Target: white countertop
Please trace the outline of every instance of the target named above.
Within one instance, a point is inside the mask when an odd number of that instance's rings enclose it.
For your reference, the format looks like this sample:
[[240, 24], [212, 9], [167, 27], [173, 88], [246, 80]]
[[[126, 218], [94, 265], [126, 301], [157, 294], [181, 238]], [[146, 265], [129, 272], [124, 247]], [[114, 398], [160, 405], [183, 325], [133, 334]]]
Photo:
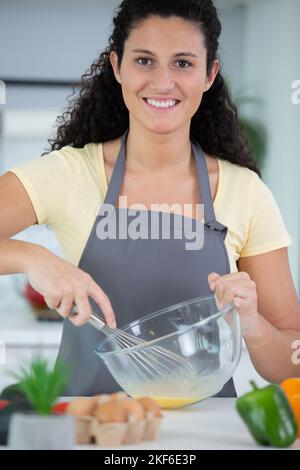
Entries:
[[[271, 447], [264, 447], [257, 445], [240, 417], [235, 409], [235, 398], [212, 398], [191, 406], [175, 410], [163, 410], [164, 418], [162, 422], [158, 438], [154, 441], [144, 441], [140, 443], [132, 445], [123, 445], [117, 448], [101, 448], [112, 450], [116, 449], [125, 450], [137, 450], [141, 449], [148, 450], [202, 450], [231, 449], [236, 450], [275, 449]], [[76, 445], [75, 449], [85, 450], [101, 449], [92, 443], [91, 445]], [[298, 439], [290, 449], [300, 449], [300, 439]]]
[[[175, 451], [187, 450], [274, 450], [274, 447], [266, 447], [260, 446], [254, 441], [247, 428], [235, 409], [235, 398], [211, 398], [197, 404], [175, 410], [163, 410], [163, 418], [158, 438], [153, 441], [144, 441], [140, 443], [132, 445], [123, 445], [119, 447], [100, 447], [94, 444], [86, 445], [75, 445], [73, 450], [112, 450], [125, 450], [177, 450]], [[288, 449], [291, 450], [300, 450], [300, 438]], [[0, 446], [0, 450], [9, 450], [8, 446]], [[64, 397], [59, 401], [66, 401], [69, 397]]]

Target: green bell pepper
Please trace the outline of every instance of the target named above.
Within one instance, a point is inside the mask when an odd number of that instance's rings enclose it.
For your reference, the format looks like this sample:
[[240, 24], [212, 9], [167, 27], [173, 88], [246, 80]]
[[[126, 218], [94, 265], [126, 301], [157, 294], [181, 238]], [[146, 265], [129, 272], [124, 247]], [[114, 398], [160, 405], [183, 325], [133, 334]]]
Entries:
[[297, 439], [297, 425], [294, 414], [290, 406], [287, 398], [284, 392], [280, 386], [276, 384], [271, 384], [263, 388], [259, 389], [252, 380], [251, 384], [254, 390], [242, 396], [236, 400], [236, 407], [239, 414], [246, 424], [251, 434], [258, 443], [265, 446], [270, 445], [276, 447], [289, 447]]

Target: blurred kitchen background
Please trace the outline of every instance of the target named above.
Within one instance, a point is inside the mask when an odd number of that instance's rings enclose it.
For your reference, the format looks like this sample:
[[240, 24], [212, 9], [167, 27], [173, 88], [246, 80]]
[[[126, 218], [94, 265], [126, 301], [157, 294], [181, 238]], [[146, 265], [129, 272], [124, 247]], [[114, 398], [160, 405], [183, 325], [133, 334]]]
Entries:
[[[8, 168], [30, 159], [38, 158], [47, 147], [47, 139], [52, 135], [56, 116], [62, 112], [67, 104], [66, 99], [72, 92], [72, 83], [77, 81], [106, 45], [114, 9], [120, 2], [115, 0], [22, 0], [0, 0], [0, 79], [6, 83], [6, 103], [0, 104], [0, 174], [4, 173]], [[289, 254], [294, 281], [299, 295], [300, 289], [300, 141], [299, 137], [300, 121], [300, 105], [292, 104], [293, 82], [300, 79], [299, 28], [300, 0], [221, 0], [215, 2], [219, 9], [223, 28], [220, 53], [224, 73], [237, 103], [244, 103], [240, 109], [254, 133], [253, 145], [263, 157], [263, 179], [273, 192], [293, 241]], [[32, 352], [41, 348], [46, 356], [54, 361], [59, 345], [62, 323], [51, 321], [39, 321], [27, 300], [21, 294], [24, 282], [21, 275], [9, 276], [0, 276], [0, 388], [14, 380], [6, 372], [16, 369], [22, 360], [31, 356]], [[45, 225], [28, 229], [15, 237], [41, 244], [59, 254], [60, 250], [53, 234]], [[248, 390], [249, 378], [256, 378], [259, 384], [264, 382], [255, 371], [244, 348], [240, 364], [234, 376], [238, 393]]]

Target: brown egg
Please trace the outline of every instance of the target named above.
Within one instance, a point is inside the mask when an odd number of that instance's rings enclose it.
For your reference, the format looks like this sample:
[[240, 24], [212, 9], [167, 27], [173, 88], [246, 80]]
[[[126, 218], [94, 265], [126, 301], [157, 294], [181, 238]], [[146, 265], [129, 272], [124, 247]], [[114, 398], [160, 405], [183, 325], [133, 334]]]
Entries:
[[120, 403], [125, 410], [127, 414], [127, 417], [132, 416], [136, 418], [136, 420], [143, 420], [145, 417], [145, 413], [143, 405], [138, 401], [134, 399], [128, 398], [127, 399], [123, 399]]
[[93, 398], [94, 402], [95, 400], [96, 405], [108, 402], [110, 399], [110, 395], [108, 394], [102, 394], [98, 395], [95, 395]]
[[111, 401], [98, 405], [94, 411], [94, 415], [97, 420], [102, 423], [125, 422], [127, 421], [127, 415], [126, 411], [119, 402], [115, 401]]
[[137, 399], [138, 402], [142, 404], [143, 407], [145, 412], [152, 412], [154, 416], [161, 416], [161, 412], [160, 407], [157, 402], [153, 399], [149, 397], [141, 397]]
[[67, 407], [66, 409], [66, 413], [76, 416], [92, 416], [96, 405], [94, 399], [92, 398], [85, 398], [81, 397], [83, 398], [78, 398], [71, 401]]
[[117, 401], [122, 400], [129, 398], [129, 396], [125, 393], [127, 392], [123, 392], [122, 391], [113, 393], [110, 395], [110, 399], [114, 401], [117, 400]]

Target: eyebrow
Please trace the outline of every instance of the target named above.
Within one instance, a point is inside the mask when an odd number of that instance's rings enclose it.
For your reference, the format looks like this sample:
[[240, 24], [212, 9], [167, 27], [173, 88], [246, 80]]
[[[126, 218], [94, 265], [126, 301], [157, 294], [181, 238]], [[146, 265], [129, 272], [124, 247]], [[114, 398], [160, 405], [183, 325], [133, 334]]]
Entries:
[[[198, 55], [194, 54], [196, 53], [188, 52], [181, 52], [174, 54], [174, 58], [175, 57], [183, 56], [188, 57], [186, 56], [198, 58]], [[141, 53], [150, 55], [154, 56], [156, 55], [152, 52], [148, 50], [144, 49], [135, 49], [130, 52], [135, 53]]]

